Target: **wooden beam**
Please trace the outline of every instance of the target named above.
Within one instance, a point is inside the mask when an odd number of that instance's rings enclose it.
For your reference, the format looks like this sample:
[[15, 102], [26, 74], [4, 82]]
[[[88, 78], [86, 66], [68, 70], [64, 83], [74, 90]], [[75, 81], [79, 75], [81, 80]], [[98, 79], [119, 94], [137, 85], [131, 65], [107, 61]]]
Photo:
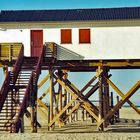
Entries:
[[95, 80], [101, 75], [102, 71], [101, 69], [100, 71], [98, 71], [94, 77], [80, 90], [80, 93], [83, 93]]
[[[94, 105], [93, 107], [93, 105], [88, 102], [90, 101], [86, 101], [80, 98], [80, 101], [81, 99], [83, 103], [84, 102], [83, 108], [84, 107], [94, 118], [95, 116], [96, 121], [98, 117], [97, 116], [98, 113], [95, 107]], [[73, 99], [70, 101], [74, 101], [79, 98], [78, 93], [74, 93], [68, 86], [69, 85], [63, 82], [65, 81], [62, 81], [57, 77], [54, 75], [54, 77], [61, 86], [69, 93], [73, 96]], [[62, 113], [66, 112], [65, 111], [64, 109], [66, 109], [68, 109], [68, 108], [69, 107], [72, 103], [69, 105], [68, 103], [68, 106], [66, 105], [62, 111], [60, 112], [62, 116]], [[54, 119], [51, 123], [50, 121], [49, 127], [50, 126], [54, 123]], [[55, 120], [58, 119], [59, 115], [60, 116], [60, 114], [56, 116], [55, 119]], [[67, 107], [67, 108], [66, 108], [65, 107]]]
[[51, 76], [49, 74], [43, 78], [38, 85], [38, 89], [42, 87], [49, 78]]
[[[107, 81], [112, 88], [123, 98], [125, 97], [125, 96], [121, 90], [109, 79], [107, 79]], [[140, 109], [137, 108], [135, 104], [134, 104], [129, 100], [127, 100], [127, 102], [140, 116]]]
[[[41, 100], [50, 92], [50, 87], [46, 88], [48, 89], [38, 98]], [[57, 83], [57, 82], [56, 80], [54, 83], [54, 87]]]
[[54, 117], [52, 121], [48, 124], [48, 126], [52, 126], [59, 117], [67, 110], [76, 99], [76, 97], [74, 97], [61, 111], [55, 116]]
[[42, 103], [44, 102], [42, 101], [38, 98], [37, 99], [38, 105], [40, 105], [47, 111], [48, 111], [48, 107], [44, 104], [46, 103]]
[[[104, 107], [103, 100], [104, 102], [103, 93], [104, 95], [103, 91], [104, 93], [103, 88], [103, 75], [102, 73], [99, 77], [99, 117], [98, 115], [99, 119], [98, 117], [98, 123], [100, 123], [101, 119], [104, 118], [104, 113], [103, 110], [104, 112]], [[100, 131], [104, 131], [104, 124], [102, 123], [97, 129]], [[97, 72], [101, 72], [99, 71], [104, 70], [100, 67], [98, 67]]]
[[101, 126], [103, 122], [108, 119], [112, 117], [117, 110], [119, 110], [120, 107], [134, 94], [140, 87], [140, 81], [139, 81], [124, 95], [126, 96], [122, 96], [124, 97], [112, 108], [114, 109], [111, 109], [108, 113], [107, 115], [106, 113], [106, 117], [105, 115], [103, 119], [102, 117], [102, 120], [98, 123], [98, 127], [100, 127], [100, 124]]
[[[52, 122], [53, 118], [53, 73], [52, 69], [49, 70], [50, 80], [50, 122]], [[50, 130], [52, 130], [52, 127], [50, 127]]]

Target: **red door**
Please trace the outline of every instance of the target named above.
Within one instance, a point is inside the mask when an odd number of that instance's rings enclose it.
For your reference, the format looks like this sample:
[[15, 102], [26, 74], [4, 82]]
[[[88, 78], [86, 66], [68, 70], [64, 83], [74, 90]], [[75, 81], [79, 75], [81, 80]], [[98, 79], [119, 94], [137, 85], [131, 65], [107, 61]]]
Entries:
[[31, 30], [31, 56], [34, 57], [39, 57], [41, 52], [41, 48], [43, 47], [43, 30]]

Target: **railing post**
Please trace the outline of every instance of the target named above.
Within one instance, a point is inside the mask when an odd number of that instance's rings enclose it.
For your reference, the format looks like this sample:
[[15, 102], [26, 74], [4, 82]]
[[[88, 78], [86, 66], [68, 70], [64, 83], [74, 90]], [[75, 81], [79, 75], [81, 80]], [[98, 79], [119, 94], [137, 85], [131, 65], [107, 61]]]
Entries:
[[37, 79], [36, 74], [37, 73], [33, 72], [32, 81], [31, 96], [30, 94], [31, 98], [31, 120], [32, 132], [35, 133], [37, 132], [37, 81], [36, 77]]
[[[50, 79], [50, 120], [49, 118], [50, 122], [53, 120], [53, 72], [52, 68], [49, 69]], [[53, 130], [52, 125], [49, 129], [50, 131]]]
[[13, 61], [12, 60], [12, 46], [14, 45], [9, 45], [9, 62]]
[[[101, 73], [101, 75], [99, 77], [99, 123], [104, 116], [103, 107], [103, 74]], [[104, 131], [104, 124], [102, 124], [98, 127], [100, 128], [96, 128], [100, 131]], [[102, 70], [104, 70], [100, 67], [99, 66], [97, 72], [100, 72]]]
[[[114, 107], [113, 94], [113, 92], [111, 92], [110, 101], [110, 110]], [[110, 120], [110, 122], [113, 126], [114, 122], [114, 115], [113, 115]]]

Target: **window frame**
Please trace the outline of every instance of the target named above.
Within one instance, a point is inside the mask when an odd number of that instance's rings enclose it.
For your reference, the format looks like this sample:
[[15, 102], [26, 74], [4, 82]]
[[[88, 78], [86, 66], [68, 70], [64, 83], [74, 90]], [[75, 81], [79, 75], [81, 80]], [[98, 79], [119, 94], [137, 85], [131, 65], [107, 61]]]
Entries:
[[[91, 44], [91, 29], [90, 28], [79, 29], [79, 44]], [[84, 41], [82, 41], [83, 38], [81, 38], [82, 35], [81, 34], [83, 34], [82, 32], [87, 31], [87, 33], [86, 34], [88, 34], [88, 38], [87, 41], [85, 41], [86, 39], [84, 38]], [[84, 34], [85, 34], [85, 33]]]
[[[61, 41], [61, 44], [72, 44], [72, 29], [62, 29], [60, 30], [60, 37], [62, 38], [60, 40]], [[65, 37], [64, 38], [63, 37], [66, 34], [69, 36], [65, 38]], [[66, 38], [68, 38], [68, 41], [66, 41]], [[70, 32], [68, 33], [68, 32]], [[66, 33], [67, 32], [67, 33]]]

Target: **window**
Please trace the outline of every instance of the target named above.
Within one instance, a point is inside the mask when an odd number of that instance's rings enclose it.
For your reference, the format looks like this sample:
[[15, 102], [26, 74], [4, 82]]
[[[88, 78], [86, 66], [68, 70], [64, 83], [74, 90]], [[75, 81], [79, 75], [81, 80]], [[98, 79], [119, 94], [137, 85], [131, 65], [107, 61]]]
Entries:
[[79, 43], [90, 43], [90, 29], [79, 29]]
[[71, 29], [61, 29], [61, 44], [71, 44], [72, 42], [72, 40]]

